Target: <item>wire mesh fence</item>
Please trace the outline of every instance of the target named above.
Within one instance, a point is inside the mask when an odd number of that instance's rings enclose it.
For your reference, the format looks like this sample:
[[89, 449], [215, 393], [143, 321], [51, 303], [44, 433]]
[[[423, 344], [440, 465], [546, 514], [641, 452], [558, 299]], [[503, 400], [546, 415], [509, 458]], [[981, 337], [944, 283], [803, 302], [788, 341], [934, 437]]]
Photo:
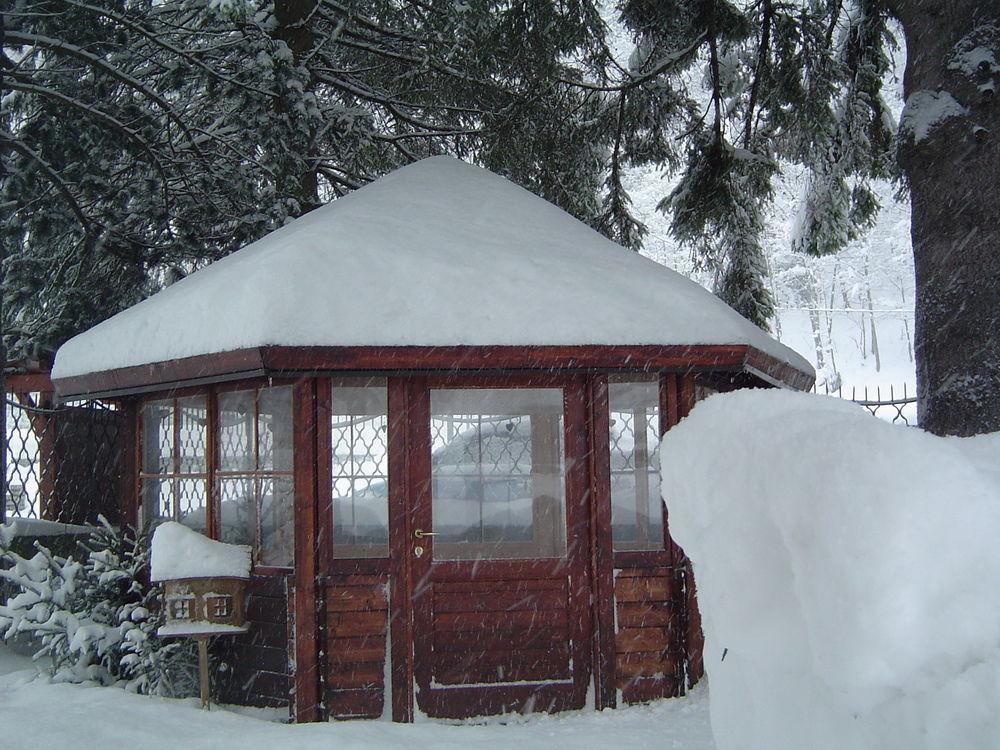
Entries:
[[74, 524], [95, 521], [98, 514], [104, 515], [113, 523], [117, 521], [123, 477], [124, 442], [126, 435], [124, 415], [114, 404], [101, 401], [80, 401], [54, 405], [50, 393], [10, 393], [5, 401], [7, 429], [3, 446], [6, 471], [5, 494], [1, 519], [38, 519]]

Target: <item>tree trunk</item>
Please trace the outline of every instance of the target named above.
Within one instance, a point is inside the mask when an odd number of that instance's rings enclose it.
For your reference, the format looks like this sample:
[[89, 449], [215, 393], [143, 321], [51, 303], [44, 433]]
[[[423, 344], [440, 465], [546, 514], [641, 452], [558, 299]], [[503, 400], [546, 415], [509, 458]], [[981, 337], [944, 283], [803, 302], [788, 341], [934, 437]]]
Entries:
[[995, 62], [966, 55], [966, 71], [955, 65], [957, 44], [969, 35], [1000, 62], [1000, 34], [983, 29], [991, 22], [1000, 30], [999, 6], [979, 0], [953, 0], [945, 4], [923, 0], [890, 0], [889, 5], [904, 28], [907, 50], [904, 90], [908, 102], [916, 92], [948, 92], [968, 113], [941, 120], [920, 141], [904, 134], [899, 160], [911, 187], [911, 227], [916, 283], [914, 344], [918, 395], [918, 414], [921, 427], [938, 434], [969, 435], [1000, 430], [1000, 191], [995, 183], [1000, 170], [1000, 101], [993, 93], [1000, 85], [1000, 73]]

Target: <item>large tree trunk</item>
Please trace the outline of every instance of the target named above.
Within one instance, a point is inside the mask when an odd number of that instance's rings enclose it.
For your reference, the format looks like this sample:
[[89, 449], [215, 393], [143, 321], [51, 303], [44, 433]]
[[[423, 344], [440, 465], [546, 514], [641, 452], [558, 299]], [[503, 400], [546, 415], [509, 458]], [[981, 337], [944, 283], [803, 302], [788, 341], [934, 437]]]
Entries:
[[[994, 95], [1000, 84], [1000, 5], [974, 0], [889, 0], [905, 32], [907, 55], [904, 89], [909, 108], [916, 92], [949, 93], [967, 112], [939, 121], [921, 139], [905, 133], [899, 157], [911, 189], [912, 213], [911, 229], [916, 283], [914, 347], [916, 360], [919, 421], [922, 427], [938, 434], [969, 435], [1000, 430], [1000, 188], [1000, 98]], [[955, 65], [957, 45], [970, 35], [992, 55], [992, 63], [982, 55], [965, 57], [965, 71]], [[983, 30], [992, 23], [996, 31]]]

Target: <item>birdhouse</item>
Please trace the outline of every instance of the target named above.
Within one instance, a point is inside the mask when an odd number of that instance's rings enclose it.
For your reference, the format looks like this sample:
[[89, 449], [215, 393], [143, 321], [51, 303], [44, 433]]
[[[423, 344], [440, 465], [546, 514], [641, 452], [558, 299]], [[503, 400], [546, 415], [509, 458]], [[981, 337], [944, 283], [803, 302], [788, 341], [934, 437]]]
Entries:
[[159, 636], [205, 636], [243, 633], [247, 631], [245, 612], [245, 591], [250, 569], [250, 547], [227, 544], [212, 540], [178, 523], [170, 522], [158, 527], [154, 533], [152, 555], [152, 580], [164, 584], [163, 604], [166, 623], [157, 630]]

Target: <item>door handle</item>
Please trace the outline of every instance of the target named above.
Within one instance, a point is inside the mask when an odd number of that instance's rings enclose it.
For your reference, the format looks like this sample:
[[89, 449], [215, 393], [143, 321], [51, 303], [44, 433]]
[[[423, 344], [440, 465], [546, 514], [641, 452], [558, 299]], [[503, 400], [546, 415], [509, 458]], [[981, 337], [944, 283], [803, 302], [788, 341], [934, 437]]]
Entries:
[[420, 529], [416, 529], [414, 532], [414, 538], [420, 539], [425, 537], [434, 536], [438, 534], [436, 532], [432, 532], [424, 531]]

